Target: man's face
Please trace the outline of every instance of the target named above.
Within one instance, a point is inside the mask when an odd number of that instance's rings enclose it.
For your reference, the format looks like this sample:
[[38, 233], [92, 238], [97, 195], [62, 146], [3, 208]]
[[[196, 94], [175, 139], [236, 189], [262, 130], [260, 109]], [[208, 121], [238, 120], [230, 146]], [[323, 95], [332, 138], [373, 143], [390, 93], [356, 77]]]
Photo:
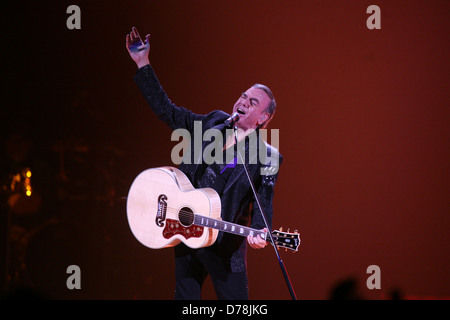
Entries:
[[237, 112], [239, 115], [239, 120], [236, 124], [237, 127], [243, 129], [244, 131], [250, 129], [255, 129], [269, 119], [270, 115], [266, 110], [269, 105], [271, 101], [269, 97], [264, 90], [257, 88], [251, 87], [241, 95], [241, 96], [236, 102], [233, 108], [233, 113]]

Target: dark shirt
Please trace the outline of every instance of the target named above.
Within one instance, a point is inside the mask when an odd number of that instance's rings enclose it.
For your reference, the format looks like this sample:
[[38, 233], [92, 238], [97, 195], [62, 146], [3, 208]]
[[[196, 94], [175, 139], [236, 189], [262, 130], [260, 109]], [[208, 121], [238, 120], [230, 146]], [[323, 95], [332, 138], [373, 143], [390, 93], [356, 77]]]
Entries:
[[[237, 163], [237, 156], [236, 151], [234, 147], [230, 147], [230, 148], [221, 152], [220, 156], [216, 157], [216, 155], [212, 153], [212, 157], [220, 161], [215, 161], [211, 164], [207, 164], [203, 161], [202, 167], [194, 180], [194, 185], [198, 188], [213, 188], [221, 197], [228, 179]], [[223, 140], [221, 141], [226, 141], [226, 134], [224, 129], [222, 132]], [[228, 160], [232, 157], [231, 161]]]

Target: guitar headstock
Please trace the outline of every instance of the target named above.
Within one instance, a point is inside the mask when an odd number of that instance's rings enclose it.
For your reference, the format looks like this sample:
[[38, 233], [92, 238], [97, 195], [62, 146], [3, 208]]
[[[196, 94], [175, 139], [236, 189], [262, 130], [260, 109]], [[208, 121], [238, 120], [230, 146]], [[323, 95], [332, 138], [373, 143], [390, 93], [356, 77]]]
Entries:
[[274, 241], [274, 245], [278, 248], [282, 247], [283, 248], [291, 250], [294, 252], [297, 252], [301, 242], [300, 235], [300, 234], [296, 229], [292, 234], [289, 229], [285, 233], [281, 227], [279, 228], [281, 229], [272, 231], [272, 236]]

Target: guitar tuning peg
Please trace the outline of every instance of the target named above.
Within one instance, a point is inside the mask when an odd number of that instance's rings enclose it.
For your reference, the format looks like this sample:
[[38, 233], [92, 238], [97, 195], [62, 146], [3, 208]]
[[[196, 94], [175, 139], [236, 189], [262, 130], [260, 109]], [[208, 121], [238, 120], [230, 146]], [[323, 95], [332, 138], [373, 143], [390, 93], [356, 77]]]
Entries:
[[283, 230], [282, 226], [281, 228], [280, 226], [279, 231], [282, 232]]
[[290, 233], [290, 228], [288, 228], [287, 231], [287, 233]]
[[298, 230], [296, 229], [295, 228], [294, 233], [298, 234]]

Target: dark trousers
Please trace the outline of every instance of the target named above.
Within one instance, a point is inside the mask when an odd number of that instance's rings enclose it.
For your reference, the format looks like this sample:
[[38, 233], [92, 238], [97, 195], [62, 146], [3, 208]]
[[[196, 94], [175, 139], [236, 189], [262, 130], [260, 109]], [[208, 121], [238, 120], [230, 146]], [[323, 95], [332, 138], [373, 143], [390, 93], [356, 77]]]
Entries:
[[196, 249], [192, 249], [180, 243], [175, 249], [175, 276], [176, 280], [175, 297], [176, 300], [201, 300], [202, 286], [208, 274], [210, 275], [218, 300], [248, 300], [248, 281], [246, 272], [231, 272], [229, 267], [222, 257], [209, 248]]

